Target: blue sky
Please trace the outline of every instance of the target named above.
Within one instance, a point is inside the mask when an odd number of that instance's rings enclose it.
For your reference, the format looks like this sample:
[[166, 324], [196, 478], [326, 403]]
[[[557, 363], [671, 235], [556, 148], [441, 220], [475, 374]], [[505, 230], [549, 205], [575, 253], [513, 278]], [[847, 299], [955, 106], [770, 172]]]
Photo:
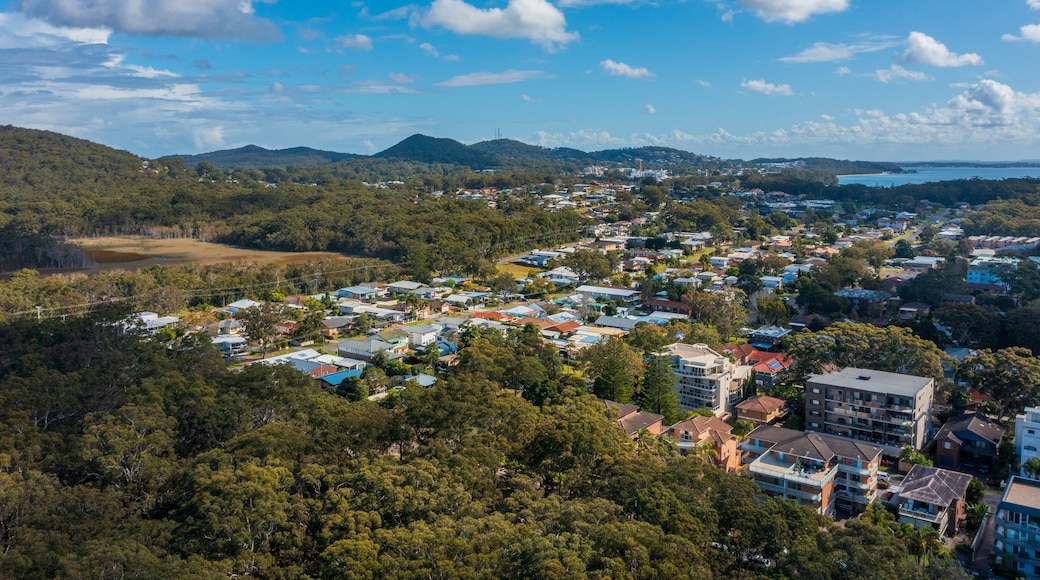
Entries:
[[565, 146], [588, 150], [657, 144], [727, 158], [819, 156], [876, 160], [1040, 160], [1040, 0], [915, 0], [909, 3], [874, 0], [440, 0], [343, 2], [271, 0], [0, 0], [0, 124], [50, 129], [148, 156], [209, 151], [254, 144], [270, 148], [301, 146], [365, 154], [377, 152], [416, 132], [470, 143], [502, 136], [544, 146]]

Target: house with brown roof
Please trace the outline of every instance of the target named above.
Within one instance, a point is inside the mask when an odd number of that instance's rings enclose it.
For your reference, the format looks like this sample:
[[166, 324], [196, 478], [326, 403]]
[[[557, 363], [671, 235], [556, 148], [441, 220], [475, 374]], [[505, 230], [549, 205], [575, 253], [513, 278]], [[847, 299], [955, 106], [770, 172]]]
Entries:
[[616, 414], [616, 420], [630, 437], [634, 439], [638, 437], [640, 431], [645, 430], [653, 435], [660, 435], [664, 432], [663, 421], [664, 417], [658, 414], [640, 411], [636, 405], [619, 403], [614, 401], [603, 399], [596, 399], [601, 403], [613, 414]]
[[766, 424], [772, 424], [787, 414], [787, 402], [783, 399], [770, 396], [760, 395], [751, 397], [740, 403], [736, 407], [738, 419], [743, 419], [751, 421], [757, 425]]
[[992, 468], [998, 447], [1005, 431], [1004, 427], [980, 413], [968, 413], [948, 419], [934, 438], [936, 465], [942, 468], [975, 470], [984, 473], [989, 473]]
[[951, 536], [955, 534], [959, 524], [965, 516], [965, 494], [973, 476], [939, 468], [921, 465], [914, 465], [904, 479], [899, 491], [893, 495], [890, 503], [898, 507], [898, 523], [911, 523], [916, 529], [929, 525], [935, 528], [942, 534]]
[[739, 468], [741, 463], [740, 454], [737, 448], [737, 437], [732, 434], [730, 425], [716, 417], [695, 416], [675, 424], [668, 429], [665, 434], [674, 439], [676, 447], [681, 454], [686, 454], [698, 447], [709, 447], [713, 452], [710, 459], [714, 464], [728, 472], [734, 472]]

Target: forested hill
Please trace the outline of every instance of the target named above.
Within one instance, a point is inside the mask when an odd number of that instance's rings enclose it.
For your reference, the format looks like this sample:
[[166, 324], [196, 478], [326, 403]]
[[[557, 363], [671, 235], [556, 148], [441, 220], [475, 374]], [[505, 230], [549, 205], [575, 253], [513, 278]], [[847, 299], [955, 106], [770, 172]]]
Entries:
[[66, 188], [92, 188], [104, 183], [117, 183], [137, 175], [142, 166], [143, 159], [130, 153], [88, 141], [53, 132], [28, 129], [10, 126], [0, 126], [0, 184], [5, 190], [1, 204], [15, 203], [41, 195], [51, 196]]
[[248, 145], [240, 148], [193, 155], [172, 155], [171, 158], [180, 158], [189, 165], [197, 165], [206, 161], [218, 167], [229, 168], [261, 169], [275, 167], [293, 167], [319, 165], [357, 157], [358, 155], [313, 149], [308, 147], [300, 147], [276, 150], [270, 150], [254, 145]]

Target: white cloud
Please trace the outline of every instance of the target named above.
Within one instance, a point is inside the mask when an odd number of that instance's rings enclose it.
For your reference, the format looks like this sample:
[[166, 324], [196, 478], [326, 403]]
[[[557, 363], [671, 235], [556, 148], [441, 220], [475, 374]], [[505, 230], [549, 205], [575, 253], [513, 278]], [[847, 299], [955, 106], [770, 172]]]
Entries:
[[752, 11], [758, 16], [768, 22], [783, 21], [790, 24], [804, 21], [815, 15], [839, 12], [845, 11], [849, 6], [849, 0], [737, 0], [740, 5]]
[[481, 72], [477, 72], [456, 76], [443, 82], [437, 83], [438, 86], [451, 87], [464, 87], [516, 83], [547, 76], [543, 71], [535, 70], [508, 70], [501, 73]]
[[[252, 0], [204, 0], [184, 1], [156, 0], [94, 0], [87, 2], [72, 0], [19, 0], [15, 2], [16, 9], [31, 17], [38, 18], [59, 27], [84, 28], [104, 28], [132, 35], [151, 36], [176, 36], [254, 41], [271, 41], [283, 39], [283, 35], [276, 25], [268, 20], [256, 17]], [[263, 2], [272, 2], [276, 0], [259, 0]]]
[[1040, 10], [1040, 0], [1026, 0], [1028, 6], [1033, 9], [1036, 10]]
[[922, 72], [909, 70], [896, 64], [892, 64], [889, 69], [879, 69], [871, 76], [882, 83], [888, 83], [894, 80], [927, 81], [932, 79], [928, 75]]
[[657, 113], [657, 109], [651, 104], [647, 104], [645, 107], [646, 114], [653, 115]]
[[844, 76], [850, 74], [852, 72], [850, 68], [846, 66], [842, 66], [835, 70], [835, 72], [840, 76]]
[[196, 148], [201, 149], [206, 148], [221, 147], [225, 145], [224, 134], [224, 128], [220, 126], [214, 126], [210, 127], [199, 127], [192, 129], [192, 137]]
[[336, 41], [344, 47], [346, 48], [362, 50], [366, 51], [371, 50], [373, 46], [371, 37], [363, 34], [357, 34], [353, 35], [346, 35], [337, 37]]
[[828, 121], [833, 121], [833, 117], [830, 115], [826, 114], [822, 114], [821, 117], [823, 120]]
[[615, 5], [642, 4], [647, 0], [560, 0], [556, 3], [563, 7], [577, 7], [599, 5]]
[[780, 58], [780, 62], [797, 63], [836, 62], [852, 59], [856, 54], [875, 52], [896, 46], [896, 42], [889, 40], [880, 40], [882, 41], [851, 44], [818, 42], [794, 55]]
[[527, 103], [539, 103], [543, 101], [540, 99], [536, 99], [526, 94], [522, 94], [521, 97], [522, 100]]
[[424, 27], [439, 26], [460, 34], [485, 35], [500, 38], [524, 38], [551, 51], [562, 47], [578, 38], [578, 33], [568, 32], [564, 14], [547, 0], [510, 0], [505, 8], [480, 9], [460, 0], [435, 0], [421, 21]]
[[[1004, 34], [1001, 38], [1005, 42], [1024, 41], [1040, 43], [1040, 24], [1031, 24], [1029, 25], [1020, 26], [1020, 36], [1016, 36], [1011, 34]], [[1040, 0], [1035, 0], [1036, 2], [1040, 3]]]
[[416, 77], [401, 73], [389, 73], [388, 78], [391, 82], [401, 84], [407, 84], [414, 83], [417, 79]]
[[778, 85], [766, 82], [764, 79], [759, 79], [755, 80], [742, 80], [741, 87], [768, 95], [777, 94], [775, 95], [790, 96], [794, 94], [791, 88], [788, 84], [782, 84]]
[[428, 42], [425, 42], [419, 45], [419, 47], [422, 51], [431, 56], [438, 57], [442, 56], [437, 48]]
[[710, 82], [699, 79], [698, 78], [695, 82], [700, 86], [706, 88], [712, 87]]
[[654, 74], [644, 67], [633, 67], [627, 64], [609, 59], [600, 62], [600, 66], [611, 76], [622, 76], [633, 79], [654, 77]]
[[559, 133], [540, 132], [535, 135], [535, 143], [549, 147], [574, 147], [587, 150], [601, 148], [662, 144], [692, 150], [702, 148], [715, 154], [730, 152], [743, 157], [786, 154], [813, 155], [824, 149], [835, 152], [831, 156], [872, 156], [876, 158], [920, 158], [921, 151], [930, 151], [933, 159], [948, 156], [978, 156], [978, 151], [987, 150], [989, 159], [1015, 159], [1024, 148], [1037, 146], [1040, 133], [1040, 93], [1020, 93], [997, 81], [982, 80], [950, 99], [946, 104], [921, 111], [891, 114], [880, 110], [851, 110], [856, 119], [847, 124], [840, 124], [828, 117], [772, 130], [739, 135], [722, 128], [704, 134], [690, 134], [680, 130], [657, 134], [632, 134], [624, 138], [599, 129]]
[[959, 55], [950, 51], [944, 44], [921, 32], [914, 31], [909, 34], [907, 41], [908, 47], [903, 56], [907, 63], [924, 64], [941, 67], [957, 67], [971, 65], [979, 65], [983, 63], [982, 57], [974, 53], [968, 53]]

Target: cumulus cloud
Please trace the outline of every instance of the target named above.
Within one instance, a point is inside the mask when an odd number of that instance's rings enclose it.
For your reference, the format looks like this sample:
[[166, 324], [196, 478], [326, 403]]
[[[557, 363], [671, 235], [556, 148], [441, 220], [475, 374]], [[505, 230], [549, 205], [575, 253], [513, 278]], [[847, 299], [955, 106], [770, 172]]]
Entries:
[[464, 87], [503, 84], [521, 82], [546, 76], [545, 72], [538, 70], [508, 70], [500, 73], [482, 72], [476, 72], [457, 76], [436, 84], [446, 87]]
[[844, 76], [850, 74], [852, 72], [850, 68], [846, 66], [841, 66], [834, 72], [840, 76]]
[[[1040, 43], [1040, 24], [1032, 24], [1028, 25], [1020, 26], [1020, 35], [1016, 36], [1011, 34], [1005, 34], [1001, 37], [1003, 41], [1009, 42], [1022, 41]], [[1040, 0], [1034, 0], [1039, 3], [1040, 3]]]
[[337, 37], [336, 41], [341, 45], [346, 48], [362, 50], [366, 51], [371, 50], [373, 45], [371, 37], [363, 34], [356, 34]]
[[454, 54], [443, 55], [435, 46], [427, 42], [419, 44], [420, 51], [421, 50], [428, 55], [438, 58], [442, 58], [448, 61], [455, 61], [460, 60], [458, 56]]
[[70, 42], [78, 45], [107, 44], [111, 31], [104, 28], [72, 28], [52, 25], [44, 21], [25, 17], [17, 13], [0, 13], [0, 48], [21, 48], [51, 46]]
[[919, 64], [924, 64], [941, 67], [957, 67], [983, 64], [982, 56], [974, 53], [958, 54], [952, 52], [942, 43], [922, 32], [914, 31], [909, 34], [907, 41], [908, 47], [902, 56], [908, 63]]
[[462, 0], [435, 0], [421, 21], [424, 27], [441, 27], [460, 34], [485, 35], [500, 38], [524, 38], [550, 51], [558, 49], [577, 39], [579, 34], [567, 31], [565, 15], [547, 0], [510, 0], [505, 8], [480, 9]]
[[622, 76], [635, 79], [642, 78], [649, 78], [656, 75], [644, 67], [633, 67], [627, 64], [608, 59], [600, 62], [600, 66], [611, 76]]
[[401, 73], [388, 73], [388, 79], [392, 82], [400, 84], [408, 84], [413, 83], [417, 80], [416, 77]]
[[645, 107], [646, 114], [653, 115], [657, 113], [657, 109], [651, 104], [647, 104]]
[[647, 0], [560, 0], [557, 2], [560, 6], [567, 7], [577, 7], [597, 5], [616, 5], [639, 4], [643, 4]]
[[1033, 9], [1036, 10], [1040, 10], [1040, 0], [1026, 0], [1028, 6]]
[[794, 94], [791, 88], [788, 84], [775, 84], [766, 82], [764, 79], [759, 79], [755, 80], [743, 80], [740, 87], [753, 91], [769, 95], [777, 94], [775, 95], [790, 96]]
[[738, 0], [739, 4], [768, 22], [781, 21], [791, 24], [804, 21], [815, 15], [839, 12], [845, 11], [849, 6], [849, 0]]
[[521, 97], [522, 100], [527, 103], [538, 103], [543, 102], [541, 101], [543, 100], [534, 98], [526, 94], [522, 94]]
[[892, 64], [889, 69], [879, 69], [871, 76], [880, 82], [884, 83], [888, 83], [894, 80], [928, 81], [932, 79], [928, 75], [922, 72], [909, 70], [896, 64]]
[[706, 88], [707, 88], [711, 87], [711, 83], [707, 81], [701, 79], [697, 79], [695, 82], [700, 86]]
[[[190, 2], [162, 0], [94, 0], [87, 2], [72, 0], [19, 0], [14, 3], [18, 10], [31, 17], [40, 19], [60, 27], [85, 28], [104, 28], [132, 35], [149, 36], [174, 36], [252, 41], [260, 42], [281, 40], [283, 35], [276, 25], [268, 20], [257, 17], [251, 0], [211, 0]], [[259, 0], [263, 2], [272, 2], [275, 0]]]
[[882, 40], [880, 41], [850, 44], [840, 43], [830, 43], [818, 42], [794, 55], [780, 58], [780, 62], [797, 63], [838, 62], [851, 59], [857, 54], [875, 52], [896, 46], [898, 44], [891, 40]]

